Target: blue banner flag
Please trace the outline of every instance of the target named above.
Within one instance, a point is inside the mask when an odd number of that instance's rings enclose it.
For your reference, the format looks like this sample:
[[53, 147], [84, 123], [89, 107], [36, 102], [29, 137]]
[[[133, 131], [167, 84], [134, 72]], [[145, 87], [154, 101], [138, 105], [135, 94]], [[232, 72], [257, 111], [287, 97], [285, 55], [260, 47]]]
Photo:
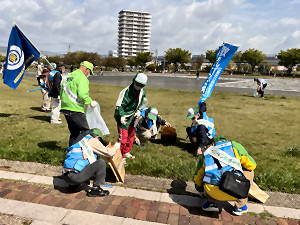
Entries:
[[219, 47], [217, 54], [217, 60], [214, 64], [206, 80], [203, 84], [201, 89], [202, 95], [202, 96], [198, 104], [200, 107], [200, 104], [210, 97], [211, 94], [221, 74], [237, 50], [238, 48], [239, 47], [228, 43], [223, 43], [223, 45]]
[[10, 35], [8, 44], [6, 61], [4, 70], [3, 75], [3, 82], [10, 87], [15, 90], [20, 83], [22, 79], [26, 69], [32, 62], [40, 57], [40, 53], [31, 43], [17, 26], [18, 25], [14, 24]]

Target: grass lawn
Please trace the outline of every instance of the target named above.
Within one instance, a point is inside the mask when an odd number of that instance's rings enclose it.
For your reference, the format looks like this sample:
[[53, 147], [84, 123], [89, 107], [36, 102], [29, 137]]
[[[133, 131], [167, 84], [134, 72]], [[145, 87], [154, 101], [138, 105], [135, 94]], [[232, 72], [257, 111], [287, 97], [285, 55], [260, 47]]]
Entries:
[[[222, 93], [214, 92], [207, 102], [207, 115], [215, 119], [216, 135], [226, 136], [230, 140], [234, 140], [240, 142], [257, 162], [257, 168], [255, 172], [255, 181], [263, 190], [279, 191], [291, 193], [300, 193], [300, 140], [299, 136], [300, 126], [300, 102], [298, 97], [283, 97], [266, 95], [264, 99], [255, 98], [248, 94]], [[2, 83], [0, 85], [0, 101], [1, 105], [0, 116], [0, 158], [23, 161], [31, 161], [54, 165], [62, 165], [68, 145], [69, 132], [65, 118], [61, 115], [63, 124], [50, 124], [49, 113], [41, 112], [40, 108], [42, 97], [40, 91], [27, 93], [27, 90], [39, 88], [36, 84], [36, 79], [24, 78], [21, 84], [15, 91]], [[167, 146], [160, 143], [146, 143], [144, 149], [134, 145], [131, 152], [138, 157], [133, 160], [128, 160], [127, 173], [138, 174], [186, 180], [192, 180], [197, 161], [197, 157], [191, 152], [189, 142], [185, 141], [186, 135], [185, 129], [192, 121], [185, 119], [188, 107], [195, 107], [200, 97], [200, 92], [152, 89], [146, 88], [149, 104], [157, 107], [161, 116], [173, 125], [177, 131], [177, 143], [173, 146]], [[115, 105], [119, 93], [124, 87], [97, 85], [90, 85], [90, 95], [92, 99], [98, 101], [101, 107], [101, 114], [110, 130], [111, 134], [104, 137], [105, 141], [117, 141], [116, 123], [113, 117]]]

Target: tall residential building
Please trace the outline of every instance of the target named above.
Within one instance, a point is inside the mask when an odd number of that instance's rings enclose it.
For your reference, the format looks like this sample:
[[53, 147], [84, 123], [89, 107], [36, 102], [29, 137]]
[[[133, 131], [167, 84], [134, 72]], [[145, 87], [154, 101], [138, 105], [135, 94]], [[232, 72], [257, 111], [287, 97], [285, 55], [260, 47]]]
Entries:
[[150, 47], [151, 14], [147, 12], [143, 12], [124, 10], [119, 11], [118, 30], [118, 55], [127, 58], [132, 56], [136, 56], [140, 52], [145, 52], [149, 51]]

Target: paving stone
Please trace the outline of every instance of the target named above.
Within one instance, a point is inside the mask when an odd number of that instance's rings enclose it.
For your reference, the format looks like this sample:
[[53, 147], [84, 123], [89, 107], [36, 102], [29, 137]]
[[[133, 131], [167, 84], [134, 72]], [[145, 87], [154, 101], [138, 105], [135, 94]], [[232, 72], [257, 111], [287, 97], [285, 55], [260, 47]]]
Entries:
[[131, 203], [133, 199], [131, 198], [127, 198], [123, 199], [123, 201], [121, 203], [121, 205], [126, 207], [131, 205]]
[[170, 210], [169, 212], [173, 214], [179, 214], [180, 205], [172, 204], [171, 203]]
[[189, 207], [185, 206], [180, 206], [179, 213], [180, 215], [189, 216], [190, 215], [189, 211]]
[[281, 218], [278, 218], [277, 220], [277, 224], [280, 225], [288, 225], [287, 221]]
[[114, 199], [116, 196], [110, 195], [107, 196], [106, 195], [102, 201], [102, 203], [107, 204], [111, 204], [111, 203]]
[[289, 225], [299, 225], [300, 223], [300, 221], [289, 219], [287, 221]]
[[138, 211], [138, 208], [132, 207], [127, 207], [125, 214], [125, 217], [128, 218], [133, 218], [131, 219], [135, 218], [136, 215]]
[[106, 209], [107, 209], [109, 205], [100, 203], [100, 205], [98, 202], [97, 206], [98, 205], [96, 209], [95, 208], [95, 212], [100, 214], [104, 214]]
[[142, 221], [146, 220], [146, 218], [148, 211], [143, 209], [139, 209], [137, 212], [136, 216], [135, 214], [135, 219], [140, 220], [144, 220]]
[[149, 210], [152, 211], [158, 211], [158, 207], [159, 209], [160, 202], [154, 201], [152, 201], [149, 207]]
[[75, 197], [75, 199], [83, 199], [87, 197], [86, 192], [84, 191], [82, 191], [78, 193]]
[[50, 194], [52, 191], [52, 189], [45, 188], [41, 193], [44, 194]]
[[38, 194], [32, 193], [28, 193], [27, 191], [26, 195], [23, 196], [21, 200], [20, 198], [21, 201], [31, 202], [31, 200], [35, 198], [37, 195]]
[[214, 225], [223, 225], [223, 222], [217, 220], [213, 220], [212, 223]]
[[258, 217], [256, 217], [255, 220], [255, 224], [258, 225], [266, 225], [267, 224], [262, 218]]
[[118, 205], [122, 204], [120, 203], [127, 197], [119, 196], [114, 196], [116, 197], [112, 200], [111, 204]]
[[26, 197], [27, 193], [22, 191], [20, 191], [15, 197], [14, 199], [17, 200], [22, 201], [22, 199]]
[[158, 212], [156, 211], [148, 211], [146, 218], [147, 221], [154, 222], [157, 220]]
[[126, 207], [121, 205], [120, 204], [113, 215], [115, 216], [122, 217], [126, 216], [125, 215]]
[[146, 210], [148, 210], [151, 204], [151, 201], [147, 200], [141, 200], [140, 203], [140, 208]]
[[221, 219], [224, 221], [233, 221], [232, 215], [227, 212], [223, 210], [222, 209], [221, 215]]
[[38, 202], [39, 204], [50, 205], [50, 203], [53, 199], [55, 197], [51, 196], [46, 196]]
[[189, 224], [189, 217], [187, 216], [181, 216], [180, 214], [179, 219], [179, 223], [177, 224], [181, 225], [185, 225]]
[[109, 215], [114, 215], [114, 214], [119, 206], [117, 205], [109, 205], [105, 211], [104, 210], [104, 214]]
[[68, 203], [70, 204], [67, 204], [65, 208], [70, 209], [74, 209], [79, 203], [80, 205], [81, 200], [77, 199], [73, 199]]
[[243, 223], [243, 215], [241, 216], [232, 216], [232, 219], [234, 223]]
[[141, 202], [140, 204], [141, 200], [137, 199], [133, 199], [131, 203], [131, 207], [136, 208], [140, 208]]
[[168, 220], [168, 213], [166, 212], [158, 212], [158, 214], [156, 222], [161, 223], [167, 224]]
[[160, 212], [169, 213], [169, 211], [171, 204], [167, 203], [161, 202], [159, 205], [158, 211]]
[[55, 206], [58, 207], [63, 207], [64, 208], [70, 203], [71, 199], [66, 198], [62, 198], [61, 201], [56, 203]]
[[12, 190], [10, 189], [2, 189], [0, 193], [0, 196], [1, 198], [12, 192]]
[[42, 200], [42, 199], [46, 197], [46, 195], [44, 194], [40, 194], [38, 195], [30, 201], [33, 203], [37, 203]]
[[4, 196], [2, 197], [9, 199], [14, 199], [16, 195], [18, 195], [20, 191], [13, 190]]
[[170, 213], [168, 219], [168, 224], [173, 225], [177, 225], [179, 222], [179, 215], [177, 214]]
[[200, 225], [201, 224], [200, 219], [200, 217], [198, 216], [191, 216], [190, 219], [190, 224], [193, 225]]
[[243, 214], [245, 215], [241, 215], [243, 216], [243, 220], [245, 224], [254, 225], [255, 223], [254, 216], [253, 216], [249, 214]]
[[82, 200], [79, 205], [78, 203], [74, 209], [77, 210], [83, 210], [84, 211], [89, 207], [90, 203], [89, 201]]

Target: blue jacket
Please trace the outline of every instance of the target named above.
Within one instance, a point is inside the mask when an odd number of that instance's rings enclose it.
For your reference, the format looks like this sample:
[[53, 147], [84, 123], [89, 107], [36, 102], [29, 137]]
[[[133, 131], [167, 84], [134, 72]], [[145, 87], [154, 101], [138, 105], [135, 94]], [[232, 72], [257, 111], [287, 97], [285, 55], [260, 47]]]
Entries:
[[[88, 160], [83, 158], [82, 148], [79, 143], [79, 141], [68, 148], [68, 152], [65, 159], [63, 167], [65, 168], [74, 169], [75, 172], [78, 173], [86, 166], [89, 164], [90, 164]], [[83, 137], [88, 140], [91, 138], [93, 138], [89, 135]], [[94, 154], [96, 160], [97, 160], [97, 156], [98, 155]]]

